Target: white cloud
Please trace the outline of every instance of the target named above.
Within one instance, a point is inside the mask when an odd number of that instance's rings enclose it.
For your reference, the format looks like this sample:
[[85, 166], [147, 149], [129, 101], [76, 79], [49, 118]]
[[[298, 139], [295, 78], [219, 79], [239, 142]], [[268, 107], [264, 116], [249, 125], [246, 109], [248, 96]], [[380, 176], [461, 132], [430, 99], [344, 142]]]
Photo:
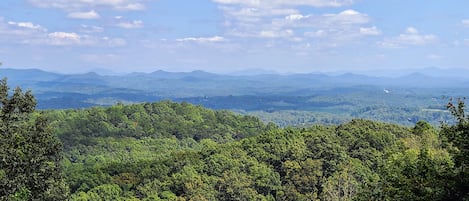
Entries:
[[109, 47], [122, 46], [126, 44], [126, 40], [119, 38], [112, 38], [104, 36], [88, 35], [89, 34], [102, 32], [102, 27], [81, 25], [82, 32], [88, 34], [80, 34], [75, 32], [61, 31], [50, 32], [45, 28], [39, 25], [34, 24], [30, 22], [12, 22], [14, 21], [5, 22], [0, 16], [0, 41], [4, 43], [31, 45], [69, 46], [100, 46]]
[[256, 8], [250, 7], [242, 8], [224, 7], [220, 7], [220, 9], [224, 11], [226, 15], [234, 17], [238, 17], [240, 19], [246, 19], [249, 17], [255, 17], [276, 16], [280, 16], [299, 13], [298, 12], [298, 11], [294, 9], [282, 8], [270, 8], [266, 9], [262, 8]]
[[432, 34], [420, 34], [418, 30], [416, 28], [412, 27], [408, 27], [403, 34], [401, 34], [398, 36], [391, 38], [385, 39], [384, 41], [378, 42], [378, 46], [379, 45], [386, 48], [401, 48], [407, 46], [417, 45], [421, 46], [429, 44], [434, 42], [437, 40], [437, 36], [436, 36]]
[[221, 4], [237, 4], [245, 6], [258, 7], [270, 7], [293, 6], [303, 6], [324, 7], [337, 7], [354, 4], [353, 0], [293, 0], [238, 0], [212, 0], [215, 2]]
[[115, 38], [103, 37], [99, 40], [108, 46], [113, 47], [123, 46], [127, 44], [127, 41], [121, 38]]
[[115, 9], [120, 10], [130, 10], [128, 11], [132, 10], [135, 11], [140, 10], [144, 10], [145, 8], [145, 6], [143, 4], [139, 3], [128, 3], [130, 4], [125, 4], [120, 6], [116, 6]]
[[397, 39], [398, 42], [402, 44], [417, 45], [424, 45], [435, 41], [436, 40], [436, 36], [434, 35], [429, 35], [411, 34], [401, 34]]
[[225, 41], [225, 38], [220, 36], [215, 36], [211, 37], [190, 37], [178, 39], [175, 40], [178, 42], [199, 42], [203, 43], [212, 42], [221, 42]]
[[[224, 14], [225, 20], [223, 24], [225, 28], [226, 35], [238, 37], [277, 38], [282, 38], [291, 41], [303, 41], [302, 37], [310, 35], [319, 29], [324, 30], [324, 33], [329, 32], [349, 34], [350, 27], [356, 24], [365, 24], [370, 21], [367, 15], [354, 10], [348, 10], [335, 14], [321, 14], [317, 15], [309, 14], [304, 14], [297, 8], [302, 7], [339, 7], [353, 4], [355, 0], [260, 0], [211, 0], [219, 5], [218, 7]], [[355, 32], [358, 32], [359, 27], [355, 27]], [[342, 30], [347, 29], [347, 31]]]
[[99, 7], [109, 7], [116, 10], [130, 11], [133, 10], [141, 10], [145, 9], [144, 3], [143, 5], [141, 0], [29, 0], [29, 2], [36, 6], [46, 8], [56, 8], [71, 11], [94, 8]]
[[8, 23], [9, 25], [13, 25], [18, 27], [32, 29], [44, 29], [39, 25], [34, 24], [31, 22], [17, 22], [9, 21]]
[[363, 35], [381, 35], [381, 31], [380, 30], [375, 27], [377, 26], [372, 26], [374, 27], [360, 27], [360, 33]]
[[[277, 38], [282, 38], [291, 41], [303, 41], [302, 37], [330, 37], [334, 40], [344, 40], [364, 36], [377, 35], [381, 34], [380, 30], [375, 27], [370, 27], [362, 26], [369, 24], [371, 20], [368, 15], [351, 9], [344, 10], [338, 13], [315, 14], [303, 14], [293, 6], [302, 5], [312, 5], [312, 2], [323, 2], [321, 1], [274, 1], [267, 5], [266, 1], [259, 0], [255, 1], [224, 0], [218, 2], [224, 5], [219, 7], [224, 13], [225, 17], [225, 31], [227, 35], [238, 37]], [[280, 5], [285, 5], [285, 7], [275, 7]], [[352, 1], [342, 1], [350, 3]], [[229, 6], [234, 5], [238, 4], [238, 6]]]
[[418, 30], [416, 28], [412, 27], [408, 27], [405, 32], [407, 34], [414, 35], [418, 34]]
[[100, 18], [100, 15], [94, 10], [92, 10], [88, 12], [73, 12], [68, 14], [69, 19], [70, 18], [79, 19], [96, 19]]
[[465, 19], [460, 22], [464, 25], [462, 26], [469, 27], [469, 19]]
[[77, 44], [77, 45], [81, 43], [81, 36], [75, 33], [71, 32], [52, 32], [47, 35], [47, 43], [51, 45], [60, 45], [58, 46], [65, 45], [70, 45]]
[[300, 20], [306, 18], [310, 17], [309, 16], [305, 16], [300, 14], [292, 14], [285, 17], [286, 20], [293, 20], [291, 21]]
[[82, 25], [81, 24], [80, 30], [81, 32], [90, 34], [91, 33], [100, 33], [104, 31], [104, 28], [99, 26]]
[[33, 22], [17, 22], [11, 21], [5, 22], [3, 18], [0, 17], [0, 41], [6, 41], [10, 42], [17, 41], [17, 42], [23, 40], [23, 38], [35, 38], [40, 36], [47, 32], [47, 29], [46, 29], [40, 25], [32, 23]]
[[81, 40], [79, 35], [75, 33], [59, 32], [53, 32], [48, 34], [49, 37], [54, 39], [58, 39], [63, 40], [61, 39], [77, 41]]
[[83, 34], [85, 35], [81, 35], [73, 32], [52, 32], [54, 33], [49, 33], [45, 39], [34, 41], [35, 43], [56, 46], [98, 46], [113, 47], [122, 46], [126, 45], [126, 40], [119, 38], [99, 37]]
[[340, 41], [344, 42], [359, 37], [378, 35], [382, 33], [376, 26], [368, 27], [363, 27], [363, 25], [369, 24], [371, 20], [369, 16], [354, 10], [346, 10], [335, 14], [330, 13], [321, 15], [303, 15], [287, 16], [283, 22], [278, 21], [277, 23], [279, 24], [283, 23], [283, 27], [299, 28], [305, 30], [302, 35], [307, 37], [327, 39], [334, 41], [334, 43]]
[[281, 30], [277, 31], [273, 30], [266, 30], [262, 31], [259, 33], [259, 37], [264, 38], [288, 38], [294, 35], [294, 34], [293, 30], [289, 29], [285, 29], [287, 30]]
[[139, 20], [134, 20], [130, 22], [121, 22], [116, 24], [115, 26], [127, 29], [130, 29], [143, 28], [143, 21]]
[[326, 14], [320, 17], [319, 20], [320, 21], [324, 24], [328, 26], [331, 25], [349, 25], [360, 24], [364, 24], [368, 23], [371, 19], [367, 15], [354, 10], [346, 10], [336, 14]]

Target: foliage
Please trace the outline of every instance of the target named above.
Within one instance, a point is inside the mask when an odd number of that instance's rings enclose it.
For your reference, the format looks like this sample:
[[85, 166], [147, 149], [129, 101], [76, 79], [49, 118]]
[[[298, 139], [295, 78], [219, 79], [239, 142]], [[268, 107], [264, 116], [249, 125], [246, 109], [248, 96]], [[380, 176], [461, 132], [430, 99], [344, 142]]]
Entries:
[[457, 121], [456, 125], [450, 125], [444, 124], [442, 127], [442, 134], [444, 135], [447, 149], [451, 151], [451, 155], [454, 157], [455, 169], [455, 174], [452, 179], [455, 182], [454, 189], [452, 189], [452, 198], [456, 200], [469, 200], [469, 118], [466, 114], [466, 109], [464, 99], [457, 99], [455, 104], [452, 99], [447, 106], [448, 110], [453, 114]]
[[[22, 128], [33, 133], [39, 130], [43, 133], [55, 132], [64, 143], [65, 149], [63, 164], [67, 184], [71, 192], [70, 200], [462, 200], [467, 199], [467, 132], [469, 128], [468, 120], [464, 113], [464, 103], [447, 107], [457, 118], [457, 125], [443, 125], [441, 129], [436, 129], [429, 123], [420, 120], [411, 127], [360, 119], [354, 119], [338, 125], [318, 125], [282, 128], [272, 124], [265, 124], [255, 117], [239, 115], [225, 111], [214, 111], [186, 103], [162, 102], [129, 105], [119, 104], [108, 107], [99, 107], [77, 110], [62, 110], [44, 111], [45, 116], [51, 120], [52, 129], [41, 129], [48, 126], [36, 112], [25, 116], [19, 109], [3, 118], [23, 120], [10, 125], [23, 125], [14, 127], [6, 125], [2, 128]], [[28, 199], [36, 195], [32, 188], [22, 185], [15, 189], [9, 198]], [[2, 166], [0, 177], [5, 179], [9, 173]], [[21, 138], [7, 138], [14, 141]], [[23, 144], [35, 144], [28, 141]], [[27, 93], [20, 97], [28, 97]]]
[[30, 91], [23, 93], [19, 87], [15, 89], [13, 95], [9, 96], [9, 90], [6, 79], [0, 80], [0, 145], [0, 200], [65, 200], [67, 196], [68, 191], [67, 187], [62, 178], [61, 167], [59, 163], [61, 159], [61, 144], [57, 138], [53, 135], [46, 119], [41, 115], [34, 112], [36, 104], [35, 100]]
[[[87, 139], [77, 143], [67, 143], [65, 164], [68, 183], [72, 192], [71, 200], [103, 199], [102, 196], [118, 196], [111, 199], [168, 200], [329, 200], [380, 199], [410, 199], [435, 197], [441, 200], [449, 196], [445, 193], [450, 187], [451, 181], [440, 179], [452, 174], [453, 160], [441, 144], [435, 129], [427, 123], [420, 122], [412, 129], [395, 125], [363, 120], [354, 120], [338, 126], [315, 126], [303, 128], [280, 128], [271, 124], [266, 125], [251, 117], [240, 116], [222, 111], [211, 111], [185, 103], [174, 103], [165, 101], [160, 103], [131, 105], [118, 105], [107, 108], [95, 108], [83, 110], [49, 111], [49, 115], [62, 139]], [[80, 118], [84, 120], [94, 118], [86, 124], [95, 131], [70, 131], [80, 128], [71, 123]], [[128, 124], [135, 121], [142, 122], [137, 130], [120, 130], [117, 125]], [[210, 132], [210, 135], [193, 135], [201, 132]], [[176, 122], [177, 126], [172, 127], [170, 122]], [[143, 133], [153, 129], [153, 134]], [[64, 128], [69, 129], [66, 133], [60, 131]], [[227, 132], [221, 137], [219, 131]], [[234, 137], [235, 132], [241, 137]], [[146, 117], [138, 119], [139, 115]]]
[[219, 142], [226, 142], [247, 137], [256, 135], [256, 133], [265, 129], [265, 125], [255, 117], [237, 115], [227, 111], [216, 111], [205, 109], [200, 106], [196, 106], [186, 103], [176, 103], [168, 101], [153, 103], [148, 103], [129, 105], [118, 104], [107, 108], [97, 107], [81, 110], [64, 110], [48, 111], [46, 114], [55, 129], [55, 132], [67, 146], [75, 143], [86, 145], [94, 143], [92, 138], [99, 137], [130, 137], [139, 139], [148, 137], [155, 138], [166, 138], [175, 137], [179, 139], [191, 138], [198, 141], [199, 140], [209, 138]]
[[[456, 150], [444, 136], [448, 129], [436, 130], [428, 122], [420, 121], [412, 128], [366, 120], [355, 119], [340, 125], [323, 126], [319, 125], [301, 128], [280, 128], [271, 124], [266, 125], [251, 117], [237, 115], [223, 111], [212, 111], [185, 103], [164, 102], [134, 105], [117, 105], [112, 107], [81, 110], [51, 111], [47, 113], [60, 136], [66, 142], [72, 139], [81, 139], [80, 143], [66, 143], [66, 153], [65, 170], [72, 193], [71, 200], [95, 200], [104, 199], [127, 200], [449, 200], [464, 192], [464, 185], [457, 181], [458, 163], [452, 153]], [[81, 128], [73, 124], [77, 119], [86, 120], [90, 118], [94, 120], [78, 125], [86, 125], [90, 130], [74, 130]], [[117, 126], [137, 121], [139, 126], [131, 128]]]

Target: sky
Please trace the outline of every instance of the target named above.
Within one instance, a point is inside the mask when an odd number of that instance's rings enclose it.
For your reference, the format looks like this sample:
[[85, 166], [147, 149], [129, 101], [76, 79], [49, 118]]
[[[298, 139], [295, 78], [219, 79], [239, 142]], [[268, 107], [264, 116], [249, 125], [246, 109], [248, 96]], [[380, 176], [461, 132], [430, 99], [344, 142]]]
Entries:
[[228, 73], [255, 69], [283, 73], [337, 72], [384, 71], [389, 70], [402, 71], [423, 69], [428, 67], [469, 69], [469, 0], [438, 1], [424, 0], [0, 0], [0, 60], [5, 68], [34, 68], [63, 73], [82, 73], [92, 71], [106, 73], [150, 72], [161, 70], [177, 72], [199, 70], [218, 73]]

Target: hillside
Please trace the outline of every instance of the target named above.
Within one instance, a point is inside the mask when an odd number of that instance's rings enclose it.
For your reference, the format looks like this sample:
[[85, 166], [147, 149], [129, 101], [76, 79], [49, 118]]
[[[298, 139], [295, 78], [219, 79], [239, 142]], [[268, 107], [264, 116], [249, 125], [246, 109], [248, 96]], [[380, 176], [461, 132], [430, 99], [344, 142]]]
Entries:
[[60, 137], [67, 147], [86, 142], [92, 142], [94, 138], [104, 138], [108, 137], [119, 138], [127, 138], [129, 137], [138, 139], [149, 138], [176, 138], [180, 140], [188, 138], [194, 140], [211, 139], [218, 142], [227, 142], [256, 135], [267, 128], [260, 120], [254, 117], [237, 115], [228, 111], [215, 111], [196, 106], [186, 103], [177, 103], [166, 101], [161, 102], [126, 105], [120, 104], [109, 107], [95, 107], [87, 109], [77, 110], [60, 110], [46, 111], [45, 116], [50, 120], [56, 134]]
[[82, 110], [57, 110], [45, 112], [53, 128], [65, 145], [64, 164], [66, 179], [71, 191], [71, 200], [317, 200], [443, 200], [454, 199], [457, 195], [452, 192], [458, 189], [454, 180], [457, 176], [453, 155], [444, 137], [448, 129], [438, 131], [426, 122], [419, 122], [412, 128], [365, 120], [353, 120], [344, 124], [329, 126], [318, 125], [304, 128], [279, 128], [271, 124], [267, 126], [254, 117], [236, 115], [230, 112], [210, 110], [184, 103], [166, 102], [131, 105], [118, 105], [106, 108], [93, 108]]
[[222, 110], [215, 111], [184, 102], [178, 103], [169, 101], [79, 109], [35, 111], [36, 100], [30, 91], [23, 93], [20, 88], [15, 89], [11, 96], [5, 79], [1, 81], [0, 140], [0, 200], [212, 200], [464, 200], [469, 198], [467, 162], [469, 152], [467, 148], [469, 121], [465, 114], [465, 105], [462, 99], [447, 104], [447, 108], [456, 120], [456, 124], [443, 124], [438, 131], [427, 122], [419, 121], [412, 127], [359, 119], [336, 125], [321, 125], [281, 128], [272, 123], [266, 124], [256, 117], [241, 115]]

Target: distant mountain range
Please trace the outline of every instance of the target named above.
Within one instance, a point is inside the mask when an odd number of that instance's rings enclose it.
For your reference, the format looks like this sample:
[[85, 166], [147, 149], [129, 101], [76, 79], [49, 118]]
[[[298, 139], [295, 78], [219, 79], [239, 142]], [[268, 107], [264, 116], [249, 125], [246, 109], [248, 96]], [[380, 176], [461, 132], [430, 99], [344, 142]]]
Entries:
[[[401, 77], [416, 73], [425, 75], [431, 77], [441, 77], [462, 78], [469, 79], [469, 69], [457, 68], [452, 68], [446, 69], [434, 67], [426, 67], [428, 68], [416, 69], [411, 68], [407, 69], [385, 70], [366, 70], [358, 71], [355, 73], [359, 74], [378, 77]], [[342, 73], [334, 73], [337, 74], [344, 74]], [[409, 69], [413, 69], [414, 70], [409, 70]]]
[[224, 96], [268, 96], [272, 95], [291, 96], [308, 96], [316, 94], [320, 91], [342, 88], [371, 87], [378, 89], [406, 89], [410, 88], [427, 89], [452, 89], [467, 88], [469, 81], [469, 71], [460, 69], [452, 70], [445, 70], [432, 68], [398, 77], [372, 76], [348, 73], [337, 75], [316, 74], [312, 73], [306, 74], [292, 74], [284, 75], [268, 73], [264, 74], [250, 74], [246, 72], [232, 75], [208, 73], [203, 71], [183, 72], [168, 72], [160, 70], [150, 73], [131, 73], [123, 75], [101, 75], [93, 72], [84, 74], [60, 74], [34, 69], [12, 69], [0, 68], [0, 77], [7, 77], [11, 87], [18, 86], [27, 89], [31, 89], [38, 99], [40, 108], [64, 108], [87, 107], [97, 105], [109, 105], [118, 102], [126, 103], [152, 101], [164, 99], [180, 100], [186, 98]]

